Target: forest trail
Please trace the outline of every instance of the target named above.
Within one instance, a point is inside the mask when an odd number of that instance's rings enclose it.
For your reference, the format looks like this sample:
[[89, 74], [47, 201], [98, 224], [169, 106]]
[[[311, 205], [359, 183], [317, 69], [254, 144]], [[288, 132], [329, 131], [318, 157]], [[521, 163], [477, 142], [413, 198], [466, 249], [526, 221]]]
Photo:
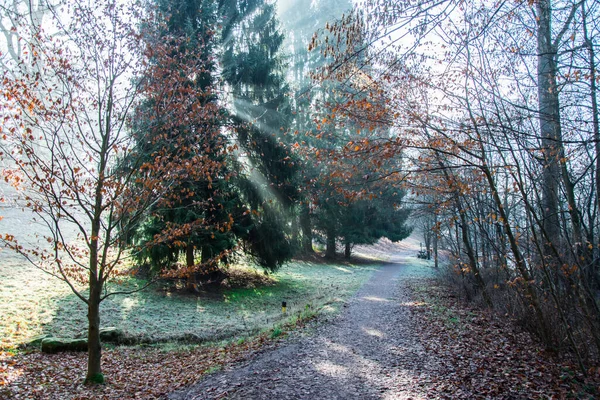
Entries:
[[169, 395], [170, 399], [381, 399], [409, 399], [424, 398], [424, 394], [416, 384], [432, 362], [412, 331], [410, 301], [402, 284], [416, 274], [423, 276], [409, 264], [415, 261], [415, 250], [411, 247], [392, 254], [389, 261], [381, 267], [344, 307], [343, 311], [331, 322], [319, 324], [315, 331], [304, 333], [295, 338], [290, 338], [274, 349], [269, 349], [243, 364], [211, 375], [196, 385]]

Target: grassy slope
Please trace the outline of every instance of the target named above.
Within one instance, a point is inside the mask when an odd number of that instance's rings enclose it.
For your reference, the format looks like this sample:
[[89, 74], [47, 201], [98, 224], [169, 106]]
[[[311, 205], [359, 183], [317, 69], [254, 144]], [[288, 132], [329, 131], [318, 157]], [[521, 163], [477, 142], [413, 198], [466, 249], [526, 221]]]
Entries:
[[[264, 329], [269, 329], [304, 311], [330, 312], [335, 310], [337, 304], [352, 293], [369, 277], [377, 266], [341, 264], [328, 265], [297, 261], [284, 267], [274, 275], [274, 284], [252, 288], [222, 289], [205, 294], [198, 297], [167, 292], [159, 288], [150, 288], [132, 295], [110, 297], [101, 306], [102, 326], [117, 326], [132, 335], [150, 340], [166, 341], [192, 335], [200, 339], [212, 340], [252, 334]], [[86, 306], [73, 295], [65, 284], [33, 268], [26, 266], [0, 253], [0, 303], [2, 307], [2, 315], [0, 319], [0, 348], [12, 347], [42, 333], [68, 337], [73, 336], [86, 329]], [[286, 301], [288, 306], [287, 316], [281, 314], [281, 301]], [[123, 285], [128, 287], [142, 283], [132, 279]]]

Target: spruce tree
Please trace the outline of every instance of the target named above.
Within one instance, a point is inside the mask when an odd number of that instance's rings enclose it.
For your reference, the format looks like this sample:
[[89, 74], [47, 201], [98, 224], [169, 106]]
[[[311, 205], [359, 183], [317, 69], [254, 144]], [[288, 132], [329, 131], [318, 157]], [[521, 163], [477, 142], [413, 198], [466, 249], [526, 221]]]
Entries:
[[[187, 85], [194, 86], [193, 94], [202, 93], [194, 99], [187, 98], [181, 100], [189, 102], [188, 114], [179, 121], [175, 121], [162, 104], [153, 104], [152, 100], [146, 101], [140, 114], [146, 117], [136, 122], [139, 130], [146, 133], [137, 140], [138, 152], [148, 155], [148, 162], [158, 155], [169, 157], [169, 147], [175, 137], [188, 136], [188, 158], [204, 157], [207, 164], [211, 164], [210, 173], [199, 175], [192, 174], [171, 189], [141, 222], [136, 225], [132, 239], [137, 248], [136, 256], [140, 262], [149, 262], [155, 272], [174, 266], [181, 256], [185, 256], [185, 271], [190, 289], [196, 290], [196, 278], [199, 273], [205, 281], [213, 276], [216, 264], [236, 244], [231, 215], [241, 207], [231, 186], [232, 173], [226, 148], [229, 140], [220, 132], [226, 121], [226, 112], [218, 103], [214, 73], [216, 66], [213, 55], [217, 43], [214, 31], [217, 22], [216, 7], [212, 0], [158, 0], [157, 5], [157, 22], [163, 25], [163, 40], [172, 40], [174, 44], [172, 58], [186, 57], [197, 59], [196, 68], [190, 71], [172, 70], [171, 74], [189, 74]], [[198, 254], [201, 258], [198, 264]]]
[[[137, 245], [139, 261], [147, 261], [158, 270], [173, 265], [184, 255], [190, 287], [195, 289], [195, 277], [199, 274], [205, 279], [211, 278], [219, 261], [227, 261], [227, 255], [241, 243], [242, 249], [264, 268], [274, 270], [291, 257], [293, 249], [289, 240], [287, 212], [294, 202], [295, 190], [289, 183], [294, 171], [294, 163], [288, 151], [278, 143], [275, 133], [286, 126], [286, 90], [279, 50], [283, 37], [279, 31], [274, 6], [261, 1], [157, 0], [158, 18], [165, 28], [165, 37], [179, 37], [181, 54], [191, 54], [204, 60], [198, 70], [184, 72], [194, 76], [189, 84], [198, 85], [205, 93], [198, 106], [209, 107], [215, 111], [212, 118], [192, 123], [184, 120], [174, 128], [156, 122], [161, 119], [152, 115], [138, 124], [148, 124], [147, 136], [138, 141], [139, 151], [154, 155], [158, 150], [168, 155], [169, 136], [212, 130], [206, 138], [191, 134], [198, 142], [190, 144], [190, 157], [210, 153], [210, 161], [216, 165], [213, 176], [195, 177], [176, 188], [142, 221], [137, 224], [133, 238]], [[151, 111], [154, 105], [148, 103], [144, 106]], [[232, 149], [241, 147], [236, 155]]]
[[222, 76], [231, 94], [232, 118], [237, 133], [236, 137], [241, 149], [243, 161], [247, 175], [240, 192], [246, 204], [253, 210], [251, 231], [244, 240], [246, 251], [262, 266], [273, 271], [293, 255], [294, 247], [291, 237], [290, 223], [294, 216], [294, 206], [298, 197], [295, 179], [297, 172], [297, 161], [289, 149], [281, 140], [281, 136], [288, 130], [290, 116], [289, 89], [285, 80], [285, 66], [280, 49], [284, 39], [280, 30], [275, 7], [272, 3], [261, 2], [254, 11], [241, 18], [242, 12], [232, 13], [239, 20], [237, 32], [232, 33], [223, 41]]
[[[326, 60], [319, 47], [315, 48], [312, 39], [316, 31], [320, 31], [321, 36], [326, 35], [323, 29], [352, 8], [352, 2], [336, 2], [298, 0], [290, 7], [289, 13], [282, 18], [293, 33], [288, 46], [293, 49], [291, 79], [297, 82], [294, 103], [296, 111], [293, 123], [299, 134], [297, 140], [307, 156], [303, 168], [307, 200], [306, 205], [300, 215], [305, 249], [310, 251], [314, 226], [316, 236], [326, 243], [326, 257], [335, 257], [336, 240], [341, 239], [345, 246], [348, 257], [353, 244], [371, 244], [383, 237], [396, 241], [407, 236], [411, 231], [405, 224], [409, 212], [400, 207], [404, 192], [394, 187], [389, 180], [378, 181], [377, 176], [385, 176], [387, 172], [397, 167], [389, 162], [376, 166], [353, 158], [353, 146], [348, 144], [365, 139], [363, 122], [335, 110], [344, 98], [339, 94], [352, 89], [357, 101], [373, 101], [368, 95], [370, 89], [362, 91], [351, 79], [345, 82], [323, 79], [315, 79]], [[295, 17], [295, 7], [311, 10], [305, 19], [298, 21]], [[356, 62], [364, 63], [368, 57], [362, 51], [363, 57]]]
[[[286, 37], [285, 48], [289, 50], [288, 58], [290, 66], [288, 75], [293, 95], [291, 102], [292, 114], [290, 129], [295, 135], [288, 135], [288, 144], [299, 146], [299, 153], [305, 155], [300, 157], [299, 173], [296, 177], [296, 184], [301, 190], [301, 196], [297, 205], [298, 225], [301, 235], [301, 247], [304, 252], [312, 252], [313, 228], [327, 226], [331, 234], [335, 230], [336, 218], [332, 215], [326, 216], [325, 209], [333, 210], [331, 204], [320, 211], [315, 208], [319, 204], [324, 207], [323, 201], [319, 201], [319, 195], [327, 189], [317, 182], [322, 168], [314, 158], [315, 153], [332, 145], [332, 141], [321, 135], [319, 123], [323, 118], [321, 106], [335, 89], [334, 85], [327, 87], [316, 83], [312, 77], [325, 63], [323, 55], [317, 50], [309, 50], [313, 35], [324, 28], [328, 22], [336, 20], [352, 8], [352, 2], [348, 0], [333, 2], [322, 0], [294, 0], [282, 14], [282, 23], [289, 35]], [[299, 17], [298, 10], [303, 10]]]

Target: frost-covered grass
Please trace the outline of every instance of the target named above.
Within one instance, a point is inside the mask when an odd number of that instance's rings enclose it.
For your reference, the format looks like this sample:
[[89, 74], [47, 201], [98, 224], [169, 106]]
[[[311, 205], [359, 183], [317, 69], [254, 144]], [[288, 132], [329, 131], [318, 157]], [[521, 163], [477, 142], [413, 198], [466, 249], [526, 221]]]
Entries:
[[70, 295], [71, 291], [67, 286], [36, 269], [17, 260], [5, 250], [0, 250], [0, 348], [11, 347], [31, 337], [42, 333], [43, 326], [52, 322], [56, 316], [58, 303], [64, 298]]
[[[296, 261], [285, 266], [266, 284], [258, 284], [254, 287], [210, 289], [198, 296], [165, 290], [164, 286], [155, 286], [134, 294], [110, 297], [101, 304], [101, 326], [114, 326], [124, 330], [128, 335], [148, 341], [165, 341], [189, 338], [195, 340], [216, 340], [249, 335], [281, 325], [287, 319], [294, 319], [299, 313], [314, 312], [334, 312], [341, 302], [356, 291], [378, 266], [375, 265], [330, 264]], [[64, 337], [72, 337], [86, 329], [86, 308], [84, 303], [71, 293], [67, 285], [20, 261], [2, 252], [0, 256], [0, 302], [1, 306], [0, 329], [0, 348], [10, 348], [40, 334], [48, 334]], [[121, 284], [121, 288], [126, 289], [142, 285], [143, 281], [131, 278]], [[281, 301], [287, 301], [287, 314], [282, 314]]]

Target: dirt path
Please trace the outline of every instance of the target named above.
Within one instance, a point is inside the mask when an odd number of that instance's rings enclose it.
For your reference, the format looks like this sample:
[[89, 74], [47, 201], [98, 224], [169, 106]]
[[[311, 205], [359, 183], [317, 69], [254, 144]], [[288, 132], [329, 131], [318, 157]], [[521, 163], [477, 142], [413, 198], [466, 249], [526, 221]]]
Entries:
[[425, 374], [432, 362], [412, 332], [409, 300], [404, 292], [402, 282], [411, 277], [414, 272], [406, 252], [399, 252], [372, 277], [347, 304], [345, 309], [333, 322], [321, 325], [313, 332], [285, 342], [281, 346], [263, 353], [244, 364], [213, 374], [198, 384], [185, 390], [171, 394], [170, 399], [353, 399], [410, 399], [423, 398], [424, 394], [416, 383]]

